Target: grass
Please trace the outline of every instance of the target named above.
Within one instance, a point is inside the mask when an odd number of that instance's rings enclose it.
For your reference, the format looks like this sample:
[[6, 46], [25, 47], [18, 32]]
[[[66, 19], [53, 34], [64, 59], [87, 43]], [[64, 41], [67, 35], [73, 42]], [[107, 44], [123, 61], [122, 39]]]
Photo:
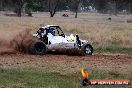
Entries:
[[0, 85], [3, 86], [12, 86], [13, 84], [16, 85], [18, 84], [23, 87], [30, 88], [43, 88], [48, 87], [46, 88], [53, 86], [53, 88], [70, 88], [75, 86], [72, 84], [77, 83], [78, 83], [79, 80], [75, 77], [73, 75], [73, 77], [70, 75], [62, 75], [58, 73], [54, 72], [48, 72], [29, 70], [12, 69], [11, 69], [0, 69]]
[[[20, 17], [22, 18], [14, 17], [10, 17], [1, 15], [0, 18], [1, 19], [0, 24], [0, 30], [1, 34], [0, 35], [3, 36], [3, 35], [8, 37], [16, 33], [16, 31], [20, 31], [25, 29], [28, 28], [32, 29], [33, 32], [40, 28], [42, 26], [48, 25], [51, 24], [59, 25], [68, 35], [72, 33], [75, 34], [79, 34], [79, 36], [83, 39], [89, 40], [93, 45], [97, 45], [101, 47], [105, 47], [113, 45], [113, 43], [122, 47], [120, 48], [125, 48], [129, 51], [128, 47], [131, 48], [132, 44], [132, 23], [126, 23], [126, 16], [125, 15], [113, 16], [100, 14], [90, 13], [82, 13], [78, 14], [78, 18], [76, 20], [74, 17], [73, 13], [70, 13], [70, 17], [69, 18], [65, 18], [61, 17], [61, 14], [63, 13], [57, 13], [54, 18], [50, 18], [47, 13], [35, 13], [34, 12], [33, 17]], [[112, 21], [110, 22], [106, 20], [109, 17], [113, 18], [112, 19]], [[130, 16], [127, 17], [129, 19]], [[4, 34], [5, 32], [6, 30], [6, 34]]]
[[[122, 53], [132, 53], [132, 23], [126, 23], [123, 21], [127, 20], [122, 16], [110, 16], [112, 19], [111, 23], [105, 20], [109, 17], [109, 15], [105, 15], [92, 13], [82, 13], [78, 14], [78, 18], [76, 20], [73, 15], [71, 13], [69, 18], [66, 18], [60, 17], [62, 13], [60, 13], [56, 14], [54, 18], [49, 18], [47, 14], [48, 13], [36, 13], [38, 14], [33, 14], [33, 17], [20, 17], [22, 18], [14, 17], [9, 17], [1, 15], [0, 16], [1, 21], [0, 22], [0, 38], [3, 38], [3, 35], [6, 40], [10, 40], [10, 38], [19, 32], [26, 29], [27, 28], [32, 29], [33, 33], [35, 31], [42, 26], [46, 25], [51, 24], [59, 25], [68, 35], [72, 33], [75, 34], [79, 34], [80, 37], [89, 41], [92, 43], [95, 52], [101, 52]], [[41, 69], [24, 69], [26, 68], [20, 69], [21, 68], [16, 69], [10, 68], [11, 69], [5, 68], [0, 68], [0, 87], [18, 88], [22, 87], [27, 88], [83, 88], [80, 84], [81, 77], [81, 73], [80, 72], [76, 73], [66, 74], [62, 75], [61, 73], [57, 72], [55, 72], [56, 66], [52, 65], [55, 67], [53, 67], [54, 71], [48, 71]], [[89, 75], [90, 79], [127, 79], [132, 80], [132, 70], [128, 68], [126, 69], [129, 71], [125, 71], [125, 67], [123, 70], [119, 71], [119, 69], [110, 70], [102, 69], [93, 70]], [[88, 88], [113, 88], [113, 86], [88, 86]], [[119, 88], [119, 86], [114, 86], [114, 88]], [[59, 72], [60, 70], [61, 72], [61, 66], [60, 68]]]
[[[115, 50], [118, 51], [120, 52], [118, 53], [122, 53], [121, 49], [125, 50], [125, 52], [130, 52], [132, 47], [132, 23], [126, 23], [126, 17], [125, 15], [113, 16], [100, 14], [90, 13], [79, 13], [77, 19], [75, 19], [73, 13], [70, 13], [70, 17], [69, 18], [65, 18], [61, 17], [61, 14], [63, 13], [57, 13], [54, 18], [50, 18], [47, 13], [35, 13], [34, 12], [33, 17], [20, 17], [22, 18], [14, 17], [10, 17], [1, 15], [0, 18], [1, 19], [0, 24], [0, 28], [1, 36], [4, 36], [8, 38], [17, 32], [25, 29], [28, 28], [32, 29], [33, 32], [40, 28], [42, 26], [48, 25], [51, 24], [59, 25], [68, 35], [72, 33], [75, 34], [79, 34], [80, 37], [89, 41], [95, 46], [95, 45], [99, 46], [97, 50], [98, 51], [102, 50], [105, 51], [105, 50], [108, 51], [112, 44], [113, 47], [113, 44], [120, 45], [120, 50]], [[112, 19], [112, 21], [110, 22], [106, 20], [109, 17], [113, 18]], [[102, 47], [106, 47], [106, 49], [101, 49], [99, 48], [104, 48]], [[132, 16], [128, 16], [127, 18], [131, 17]], [[6, 30], [6, 35], [5, 33]], [[113, 49], [112, 47], [111, 49]]]
[[128, 53], [129, 54], [130, 53], [131, 55], [132, 51], [132, 47], [128, 48], [130, 47], [124, 47], [116, 45], [113, 44], [113, 45], [102, 47], [94, 47], [94, 51], [98, 53], [98, 52], [101, 53], [108, 53], [106, 52], [111, 53]]
[[[69, 74], [63, 75], [59, 73], [53, 72], [46, 72], [43, 70], [39, 71], [41, 70], [21, 69], [10, 69], [0, 68], [0, 86], [7, 87], [17, 86], [19, 88], [19, 87], [30, 88], [81, 88], [82, 86], [80, 84], [81, 76], [80, 72], [72, 74]], [[103, 70], [99, 70], [99, 69], [95, 71], [92, 71], [89, 76], [91, 80], [92, 79], [127, 79], [132, 80], [132, 72], [126, 72], [128, 73], [124, 72], [126, 73], [119, 72], [115, 70], [107, 71]], [[104, 88], [108, 87], [106, 88], [111, 88], [111, 86], [107, 86]], [[101, 88], [103, 87], [98, 87], [97, 85], [97, 88]]]

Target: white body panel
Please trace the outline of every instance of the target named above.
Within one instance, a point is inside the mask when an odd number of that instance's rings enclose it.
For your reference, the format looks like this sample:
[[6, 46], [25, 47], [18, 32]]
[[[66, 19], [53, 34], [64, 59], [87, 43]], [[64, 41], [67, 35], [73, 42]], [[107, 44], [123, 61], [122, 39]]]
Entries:
[[[55, 36], [50, 33], [47, 34], [48, 39], [48, 43], [47, 46], [49, 50], [51, 50], [62, 47], [65, 48], [74, 48], [78, 47], [77, 41], [75, 36], [72, 34], [70, 36], [66, 36], [66, 34], [64, 38], [64, 36]], [[88, 41], [79, 39], [81, 42], [81, 46], [82, 46], [87, 43], [88, 43]], [[39, 38], [41, 37], [37, 34], [39, 33], [34, 33], [33, 36]], [[56, 26], [54, 25], [48, 25], [44, 27], [42, 27], [43, 29], [47, 28], [51, 26]], [[42, 33], [42, 36], [47, 33], [44, 33], [46, 32]]]

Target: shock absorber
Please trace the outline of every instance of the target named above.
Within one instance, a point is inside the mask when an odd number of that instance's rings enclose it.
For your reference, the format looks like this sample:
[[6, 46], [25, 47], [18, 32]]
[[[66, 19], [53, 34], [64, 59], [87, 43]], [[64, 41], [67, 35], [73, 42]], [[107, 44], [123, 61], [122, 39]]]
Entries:
[[81, 48], [81, 42], [78, 35], [76, 33], [76, 41], [79, 48]]

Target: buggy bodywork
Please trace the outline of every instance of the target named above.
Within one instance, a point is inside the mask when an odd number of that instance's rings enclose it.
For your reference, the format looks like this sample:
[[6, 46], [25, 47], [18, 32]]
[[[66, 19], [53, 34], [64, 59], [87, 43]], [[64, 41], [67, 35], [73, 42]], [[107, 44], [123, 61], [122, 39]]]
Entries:
[[[33, 36], [37, 38], [45, 44], [47, 48], [47, 51], [56, 51], [61, 49], [65, 50], [63, 49], [67, 50], [70, 49], [70, 50], [75, 49], [77, 50], [73, 52], [77, 52], [81, 51], [81, 54], [86, 55], [86, 54], [91, 55], [93, 52], [93, 48], [88, 41], [84, 40], [81, 40], [78, 35], [74, 36], [72, 33], [70, 36], [65, 35], [65, 34], [61, 29], [59, 26], [53, 25], [48, 25], [44, 27], [41, 27], [38, 31], [33, 34]], [[77, 51], [78, 50], [80, 51]]]

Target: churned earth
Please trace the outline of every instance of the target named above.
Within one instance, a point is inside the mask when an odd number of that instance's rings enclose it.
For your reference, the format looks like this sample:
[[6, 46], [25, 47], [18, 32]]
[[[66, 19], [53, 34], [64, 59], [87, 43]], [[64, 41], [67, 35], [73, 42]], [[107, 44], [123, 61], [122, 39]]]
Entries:
[[[67, 73], [78, 72], [83, 67], [89, 68], [94, 67], [96, 70], [96, 68], [108, 70], [109, 69], [114, 69], [112, 68], [119, 69], [123, 69], [124, 71], [129, 69], [130, 70], [132, 66], [132, 55], [130, 54], [95, 54], [91, 56], [75, 56], [61, 55], [57, 55], [49, 54], [41, 56], [38, 55], [38, 56], [26, 54], [16, 53], [15, 54], [11, 53], [2, 53], [4, 54], [0, 55], [0, 67], [9, 68], [40, 68], [54, 71], [58, 71], [63, 73]], [[125, 69], [126, 68], [128, 69]]]

